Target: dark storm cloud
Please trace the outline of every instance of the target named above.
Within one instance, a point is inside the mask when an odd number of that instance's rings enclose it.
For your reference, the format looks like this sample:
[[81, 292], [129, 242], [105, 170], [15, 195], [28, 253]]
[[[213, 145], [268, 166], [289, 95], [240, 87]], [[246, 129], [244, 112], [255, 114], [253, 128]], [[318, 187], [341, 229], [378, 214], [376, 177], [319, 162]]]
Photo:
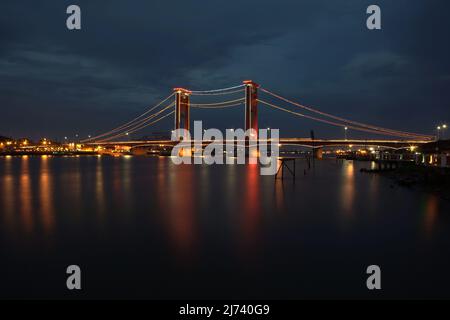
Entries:
[[[135, 115], [168, 94], [172, 86], [183, 86], [194, 89], [206, 89], [233, 85], [246, 78], [251, 78], [283, 94], [334, 113], [364, 121], [411, 131], [430, 132], [438, 120], [450, 119], [448, 109], [450, 97], [447, 89], [450, 77], [448, 27], [444, 15], [449, 6], [445, 1], [378, 1], [383, 13], [383, 31], [370, 32], [365, 27], [365, 10], [371, 1], [346, 1], [64, 1], [3, 1], [0, 5], [0, 134], [61, 136], [79, 132], [84, 135], [105, 129]], [[340, 130], [294, 119], [261, 108], [261, 123], [284, 128], [286, 134], [305, 135], [312, 127], [325, 135], [338, 135]], [[82, 10], [82, 30], [73, 32], [65, 28], [65, 9], [70, 4], [79, 4]], [[212, 114], [207, 116], [211, 126], [239, 125], [243, 116], [234, 112], [222, 117]]]

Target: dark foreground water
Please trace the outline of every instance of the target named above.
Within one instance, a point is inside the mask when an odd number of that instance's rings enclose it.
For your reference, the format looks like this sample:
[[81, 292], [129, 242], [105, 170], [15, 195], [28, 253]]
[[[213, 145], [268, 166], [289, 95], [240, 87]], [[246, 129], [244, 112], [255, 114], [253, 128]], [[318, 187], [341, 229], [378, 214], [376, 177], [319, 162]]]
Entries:
[[[365, 298], [450, 297], [450, 203], [432, 195], [392, 185], [391, 181], [383, 177], [361, 173], [358, 169], [371, 163], [321, 161], [316, 164], [316, 170], [303, 175], [304, 162], [298, 162], [297, 170], [301, 172], [295, 183], [288, 179], [274, 183], [274, 177], [260, 176], [258, 166], [174, 166], [168, 158], [110, 158], [84, 157], [74, 158], [18, 157], [0, 159], [0, 297], [7, 298], [182, 298]], [[69, 292], [66, 288], [66, 267], [73, 263], [82, 268], [82, 292]], [[380, 265], [382, 273], [382, 292], [369, 292], [366, 288], [366, 267], [371, 264]]]

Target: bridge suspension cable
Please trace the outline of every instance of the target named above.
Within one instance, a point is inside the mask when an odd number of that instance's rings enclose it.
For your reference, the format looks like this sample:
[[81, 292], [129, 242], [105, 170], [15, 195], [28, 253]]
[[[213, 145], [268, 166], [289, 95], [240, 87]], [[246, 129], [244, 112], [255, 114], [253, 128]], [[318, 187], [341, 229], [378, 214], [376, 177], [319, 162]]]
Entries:
[[[103, 142], [120, 137], [126, 136], [130, 134], [141, 130], [158, 122], [167, 117], [175, 112], [175, 110], [173, 110], [168, 113], [160, 117], [153, 121], [144, 123], [139, 123], [141, 124], [136, 125], [125, 132], [120, 133], [107, 138], [102, 139], [97, 142]], [[174, 106], [174, 102], [156, 113], [153, 117], [148, 120], [150, 120], [156, 116], [162, 113], [166, 110]]]
[[135, 125], [136, 123], [140, 123], [144, 122], [149, 119], [153, 118], [157, 113], [149, 116], [145, 118], [142, 118], [162, 105], [165, 102], [175, 95], [175, 93], [173, 93], [167, 97], [151, 108], [142, 114], [135, 118], [122, 125], [104, 133], [95, 136], [88, 139], [81, 140], [81, 142], [88, 142], [93, 141], [99, 138], [107, 136], [128, 128]]
[[290, 100], [272, 92], [264, 88], [260, 88], [261, 91], [295, 106], [296, 106], [308, 111], [343, 122], [345, 122], [339, 126], [353, 127], [349, 125], [344, 124], [349, 123], [358, 127], [362, 127], [367, 129], [374, 130], [371, 132], [381, 132], [384, 134], [388, 134], [392, 136], [399, 136], [419, 138], [427, 140], [435, 139], [433, 136], [408, 132], [394, 130], [376, 126], [370, 125], [336, 116], [301, 104]]
[[245, 98], [240, 98], [238, 99], [230, 100], [221, 102], [209, 103], [191, 103], [190, 105], [191, 107], [200, 108], [222, 108], [234, 106], [242, 104], [244, 102]]
[[211, 109], [221, 109], [226, 108], [233, 107], [237, 106], [242, 105], [245, 103], [243, 102], [238, 102], [240, 103], [236, 103], [227, 105], [209, 106], [193, 105], [190, 106], [194, 108]]
[[210, 90], [204, 90], [190, 91], [191, 94], [208, 94], [221, 93], [227, 91], [233, 90], [244, 87], [246, 85], [243, 84], [239, 85], [225, 88]]
[[[341, 127], [345, 126], [343, 124], [328, 120], [319, 118], [313, 116], [307, 115], [287, 109], [270, 103], [262, 100], [261, 99], [257, 99], [257, 101], [263, 104], [276, 109], [298, 116], [307, 118], [313, 120], [329, 124], [335, 126]], [[393, 136], [412, 137], [408, 135], [394, 134], [387, 132], [382, 132], [378, 130], [376, 130], [348, 125], [347, 127], [354, 129], [354, 130], [368, 132], [378, 134], [383, 134]]]
[[206, 96], [221, 95], [225, 95], [238, 93], [243, 92], [246, 90], [244, 89], [238, 89], [236, 90], [229, 91], [211, 92], [191, 92], [192, 95], [201, 96]]
[[121, 133], [114, 135], [114, 137], [126, 135], [135, 131], [134, 129], [144, 124], [145, 125], [150, 120], [157, 116], [161, 113], [169, 108], [174, 106], [174, 103], [172, 103], [163, 109], [157, 112], [134, 123], [129, 125], [121, 130]]

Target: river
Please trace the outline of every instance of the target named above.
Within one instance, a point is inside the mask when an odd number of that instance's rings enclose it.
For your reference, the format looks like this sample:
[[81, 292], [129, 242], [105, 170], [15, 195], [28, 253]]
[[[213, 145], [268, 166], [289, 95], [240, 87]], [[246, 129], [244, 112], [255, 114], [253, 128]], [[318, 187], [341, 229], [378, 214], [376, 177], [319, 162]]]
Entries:
[[[155, 299], [236, 298], [287, 299], [318, 298], [450, 298], [450, 203], [432, 194], [397, 186], [385, 177], [360, 172], [360, 168], [372, 166], [370, 162], [324, 160], [316, 162], [315, 169], [308, 170], [305, 160], [298, 160], [296, 179], [275, 180], [273, 176], [261, 176], [257, 165], [174, 165], [169, 158], [123, 157], [0, 157], [0, 298], [144, 298]], [[73, 264], [79, 265], [82, 271], [82, 290], [75, 292], [66, 289], [66, 267]], [[382, 291], [369, 291], [366, 287], [366, 267], [373, 264], [381, 266]]]

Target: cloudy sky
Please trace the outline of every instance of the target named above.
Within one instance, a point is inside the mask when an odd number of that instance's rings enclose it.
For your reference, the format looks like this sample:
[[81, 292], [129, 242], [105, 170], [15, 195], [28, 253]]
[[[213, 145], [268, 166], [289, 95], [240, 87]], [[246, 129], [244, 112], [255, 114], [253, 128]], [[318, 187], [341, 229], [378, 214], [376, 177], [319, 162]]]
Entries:
[[[220, 88], [238, 84], [245, 79], [252, 79], [263, 86], [289, 98], [334, 114], [359, 121], [396, 129], [432, 134], [437, 124], [450, 120], [450, 65], [449, 22], [450, 2], [443, 0], [399, 0], [393, 1], [337, 0], [281, 1], [266, 0], [150, 1], [79, 1], [45, 1], [2, 0], [0, 4], [0, 135], [62, 138], [66, 136], [97, 134], [129, 120], [170, 94], [173, 87], [180, 86], [195, 90]], [[342, 129], [291, 116], [260, 106], [260, 125], [280, 128], [283, 136], [308, 136], [310, 128], [320, 137], [342, 137]], [[243, 127], [243, 110], [238, 107], [225, 110], [192, 111], [192, 119], [204, 121], [206, 127]], [[382, 31], [371, 31], [366, 28], [366, 7], [376, 3], [382, 8]], [[82, 13], [82, 31], [69, 31], [66, 27], [66, 7], [71, 4], [80, 5]], [[141, 134], [172, 128], [173, 120], [167, 119]]]

